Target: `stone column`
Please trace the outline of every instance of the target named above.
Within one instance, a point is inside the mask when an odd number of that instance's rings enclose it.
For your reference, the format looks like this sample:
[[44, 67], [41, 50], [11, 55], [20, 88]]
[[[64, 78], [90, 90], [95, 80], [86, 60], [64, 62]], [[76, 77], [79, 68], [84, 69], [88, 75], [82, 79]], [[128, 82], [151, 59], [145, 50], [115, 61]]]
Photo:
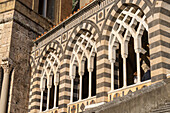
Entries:
[[80, 85], [79, 96], [79, 100], [82, 100], [82, 75], [80, 75]]
[[50, 92], [51, 86], [46, 87], [48, 88], [47, 101], [47, 106], [46, 110], [49, 110], [50, 96]]
[[89, 71], [89, 96], [88, 97], [90, 98], [92, 94], [91, 89], [92, 91], [92, 71]]
[[43, 9], [43, 16], [46, 17], [47, 9], [47, 0], [44, 0]]
[[56, 106], [57, 98], [57, 90], [58, 84], [55, 83], [55, 87], [54, 98], [54, 108], [58, 107]]
[[115, 90], [114, 89], [114, 65], [115, 61], [114, 60], [110, 60], [111, 64], [111, 91]]
[[10, 64], [4, 64], [6, 65], [2, 65], [2, 66], [4, 70], [4, 75], [3, 80], [1, 93], [0, 108], [0, 113], [6, 113], [6, 108], [8, 104], [7, 99], [8, 101], [8, 91], [9, 83], [9, 79], [11, 68]]
[[141, 40], [141, 35], [139, 36], [138, 37], [134, 39], [134, 46], [136, 55], [137, 69], [137, 83], [140, 83], [141, 81], [141, 75], [140, 62], [140, 55], [142, 46], [141, 48], [142, 45]]
[[73, 101], [73, 97], [74, 91], [73, 93], [74, 85], [74, 81], [76, 74], [76, 65], [74, 63], [70, 68], [70, 72], [71, 86], [71, 90], [70, 99], [70, 103], [74, 102]]
[[54, 97], [54, 108], [58, 107], [56, 106], [57, 100], [57, 89], [59, 82], [59, 73], [55, 73], [57, 74], [54, 76], [54, 84], [55, 88]]
[[88, 65], [89, 79], [89, 96], [88, 97], [90, 98], [92, 94], [91, 89], [92, 91], [92, 74], [94, 67], [94, 56], [95, 54], [89, 58], [88, 61]]
[[126, 67], [127, 69], [126, 64], [126, 57], [123, 57], [123, 87], [126, 87], [127, 85], [127, 74]]
[[51, 73], [49, 77], [48, 75], [47, 84], [48, 91], [47, 98], [47, 106], [46, 110], [49, 110], [50, 96], [50, 90], [52, 86], [52, 77], [53, 75]]
[[[109, 48], [109, 60], [111, 64], [111, 91], [115, 90], [114, 89], [114, 66], [116, 59], [116, 50], [117, 48], [116, 43], [113, 47], [112, 44], [110, 47], [110, 44], [108, 50]], [[117, 45], [118, 45], [118, 44], [117, 43]]]
[[84, 73], [85, 68], [84, 67], [84, 60], [82, 60], [79, 64], [79, 71], [80, 81], [80, 85], [79, 96], [79, 100], [82, 100], [82, 88], [83, 90], [82, 85], [82, 81]]
[[41, 97], [40, 108], [40, 112], [42, 112], [43, 104], [43, 94], [44, 90], [41, 90]]
[[74, 102], [73, 101], [73, 95], [74, 91], [73, 93], [74, 83], [74, 77], [72, 77], [71, 80], [71, 90], [70, 103]]
[[121, 55], [123, 59], [123, 87], [126, 87], [127, 85], [127, 69], [126, 60], [128, 56], [128, 41], [124, 40], [121, 45]]
[[140, 63], [140, 53], [138, 52], [136, 53], [137, 61], [137, 83], [140, 83], [141, 81], [141, 76]]

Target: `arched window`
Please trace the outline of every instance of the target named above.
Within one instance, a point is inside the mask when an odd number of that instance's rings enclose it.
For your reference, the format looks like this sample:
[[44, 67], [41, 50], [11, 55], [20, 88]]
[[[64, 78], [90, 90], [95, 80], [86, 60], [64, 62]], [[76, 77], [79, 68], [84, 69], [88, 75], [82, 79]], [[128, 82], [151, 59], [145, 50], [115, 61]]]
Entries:
[[48, 54], [43, 67], [41, 81], [40, 90], [41, 88], [41, 97], [40, 112], [51, 109], [59, 107], [58, 106], [59, 90], [59, 75], [60, 63], [57, 53], [57, 51], [53, 50]]
[[142, 81], [150, 79], [150, 69], [149, 52], [148, 33], [147, 34], [148, 29], [147, 20], [146, 22], [146, 17], [140, 8], [139, 8], [135, 6], [127, 6], [119, 15], [117, 19], [116, 20], [111, 33], [109, 43], [109, 59], [111, 63], [111, 90], [115, 90], [116, 86], [121, 87], [125, 87], [132, 84], [136, 83], [140, 83]]
[[[89, 98], [95, 95], [96, 95], [96, 57], [96, 44], [93, 36], [89, 31], [85, 30], [81, 30], [81, 32], [77, 40], [73, 49], [73, 52], [71, 57], [70, 68], [71, 87], [71, 93], [70, 102], [76, 101], [77, 100], [81, 100], [87, 98]], [[76, 92], [75, 91], [80, 93], [77, 98], [77, 94], [73, 94]], [[74, 92], [73, 91], [74, 89]], [[78, 90], [80, 91], [77, 91]]]

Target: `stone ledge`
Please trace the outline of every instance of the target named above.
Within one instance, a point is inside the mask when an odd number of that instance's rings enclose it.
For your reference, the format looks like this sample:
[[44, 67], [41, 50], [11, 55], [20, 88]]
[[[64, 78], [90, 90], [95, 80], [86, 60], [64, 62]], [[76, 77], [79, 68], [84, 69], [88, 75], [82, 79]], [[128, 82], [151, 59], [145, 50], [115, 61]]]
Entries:
[[0, 13], [2, 13], [12, 10], [14, 10], [15, 5], [15, 1], [13, 0], [8, 0], [10, 1], [1, 2], [0, 5]]
[[[168, 98], [170, 98], [170, 79], [166, 79], [162, 81], [151, 85], [152, 86], [146, 87], [144, 88], [131, 94], [129, 94], [125, 96], [120, 98], [114, 99], [114, 101], [110, 102], [95, 108], [89, 109], [86, 110], [85, 113], [90, 113], [94, 112], [101, 113], [126, 113], [144, 113], [148, 112], [152, 109], [160, 105], [165, 103]], [[121, 108], [123, 109], [120, 109]], [[113, 112], [114, 111], [116, 112]]]
[[39, 14], [34, 11], [22, 3], [20, 1], [16, 0], [15, 6], [15, 10], [19, 12], [30, 19], [31, 20], [35, 22], [44, 28], [44, 29], [48, 30], [55, 24], [53, 22], [48, 19], [43, 17]]

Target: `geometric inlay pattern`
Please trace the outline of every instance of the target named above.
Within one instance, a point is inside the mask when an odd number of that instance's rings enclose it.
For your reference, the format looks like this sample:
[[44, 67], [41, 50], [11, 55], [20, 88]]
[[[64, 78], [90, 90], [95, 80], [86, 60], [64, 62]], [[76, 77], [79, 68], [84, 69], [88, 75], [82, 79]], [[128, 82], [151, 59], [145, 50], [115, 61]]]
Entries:
[[82, 111], [83, 111], [85, 107], [85, 106], [83, 102], [80, 108]]

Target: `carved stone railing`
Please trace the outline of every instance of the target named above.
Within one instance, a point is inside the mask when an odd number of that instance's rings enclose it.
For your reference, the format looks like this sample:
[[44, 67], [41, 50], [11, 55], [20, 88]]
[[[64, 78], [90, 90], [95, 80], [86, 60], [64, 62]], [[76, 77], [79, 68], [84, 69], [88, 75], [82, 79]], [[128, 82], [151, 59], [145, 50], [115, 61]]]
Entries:
[[68, 104], [67, 108], [67, 110], [68, 108], [67, 113], [76, 113], [85, 111], [85, 107], [88, 105], [95, 104], [96, 102], [96, 96], [89, 98], [78, 101]]
[[149, 80], [136, 84], [134, 84], [129, 86], [114, 90], [115, 91], [110, 91], [108, 94], [108, 102], [113, 101], [115, 98], [124, 96], [131, 93], [141, 89], [150, 85], [151, 85], [151, 80]]

